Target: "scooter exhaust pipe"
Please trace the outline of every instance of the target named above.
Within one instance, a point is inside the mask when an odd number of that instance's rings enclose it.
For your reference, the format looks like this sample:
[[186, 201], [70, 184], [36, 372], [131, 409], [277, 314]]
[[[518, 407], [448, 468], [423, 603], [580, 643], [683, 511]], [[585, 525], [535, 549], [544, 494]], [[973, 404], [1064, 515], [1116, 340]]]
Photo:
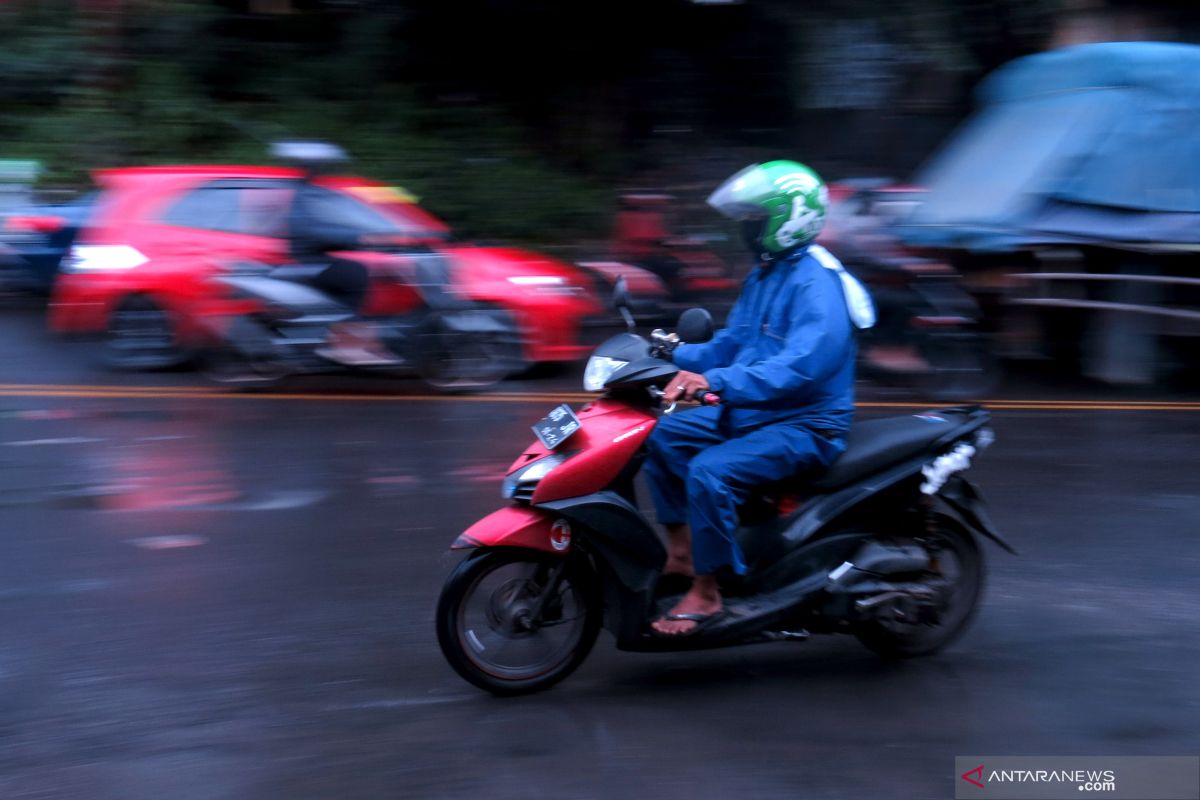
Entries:
[[870, 541], [861, 546], [851, 560], [844, 562], [829, 573], [827, 587], [831, 590], [843, 590], [861, 581], [890, 575], [907, 574], [923, 571], [930, 566], [930, 555], [924, 548], [916, 544], [894, 544], [875, 541]]

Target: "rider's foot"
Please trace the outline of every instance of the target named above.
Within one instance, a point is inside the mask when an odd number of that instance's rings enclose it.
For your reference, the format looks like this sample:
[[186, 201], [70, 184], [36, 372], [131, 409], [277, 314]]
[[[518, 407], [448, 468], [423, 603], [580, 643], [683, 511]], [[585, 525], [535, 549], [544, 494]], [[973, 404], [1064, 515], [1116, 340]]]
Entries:
[[672, 553], [669, 555], [662, 571], [662, 575], [675, 575], [690, 578], [695, 577], [694, 566], [690, 554], [679, 555]]
[[678, 636], [690, 634], [702, 623], [704, 619], [670, 619], [671, 616], [685, 615], [697, 615], [703, 618], [719, 614], [723, 608], [722, 600], [715, 576], [697, 576], [692, 587], [669, 612], [668, 616], [653, 622], [652, 627], [658, 634], [668, 636]]
[[333, 326], [328, 333], [326, 345], [315, 351], [319, 356], [347, 366], [383, 366], [399, 364], [400, 360], [383, 345], [373, 327], [365, 323], [352, 322]]

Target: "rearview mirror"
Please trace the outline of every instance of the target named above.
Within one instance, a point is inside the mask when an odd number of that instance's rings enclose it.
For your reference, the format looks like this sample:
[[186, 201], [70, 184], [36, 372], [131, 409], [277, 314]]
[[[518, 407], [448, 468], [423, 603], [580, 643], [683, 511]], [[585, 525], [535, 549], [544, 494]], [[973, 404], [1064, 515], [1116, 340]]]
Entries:
[[676, 332], [681, 342], [690, 343], [701, 343], [709, 341], [714, 335], [714, 322], [709, 312], [701, 308], [689, 308], [682, 313], [677, 324]]
[[612, 305], [621, 315], [623, 320], [630, 331], [634, 330], [636, 326], [635, 321], [631, 312], [631, 301], [625, 277], [622, 275], [615, 281], [612, 298]]

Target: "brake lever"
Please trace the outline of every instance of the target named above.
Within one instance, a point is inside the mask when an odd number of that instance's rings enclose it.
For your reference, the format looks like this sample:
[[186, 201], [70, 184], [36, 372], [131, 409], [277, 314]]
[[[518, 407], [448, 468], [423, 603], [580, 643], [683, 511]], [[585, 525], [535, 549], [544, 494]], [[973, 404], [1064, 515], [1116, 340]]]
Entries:
[[[653, 386], [649, 386], [647, 389], [649, 394], [656, 399], [660, 400], [665, 396], [665, 392], [657, 387]], [[673, 413], [678, 404], [678, 401], [674, 401], [662, 412], [665, 416]]]

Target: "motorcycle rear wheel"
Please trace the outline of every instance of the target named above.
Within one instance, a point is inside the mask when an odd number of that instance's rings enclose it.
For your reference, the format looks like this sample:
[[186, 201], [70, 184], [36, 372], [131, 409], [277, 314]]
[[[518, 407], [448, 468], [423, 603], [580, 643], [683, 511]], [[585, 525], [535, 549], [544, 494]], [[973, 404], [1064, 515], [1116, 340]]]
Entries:
[[497, 339], [485, 334], [470, 334], [442, 329], [432, 324], [426, 331], [418, 334], [419, 347], [415, 361], [418, 374], [427, 385], [436, 390], [449, 393], [476, 391], [493, 387], [509, 376], [515, 370], [516, 362], [510, 348]]
[[242, 390], [266, 389], [277, 385], [288, 376], [288, 371], [278, 365], [264, 361], [255, 362], [229, 348], [211, 349], [202, 355], [199, 365], [200, 372], [208, 380], [214, 383]]
[[[496, 695], [518, 695], [546, 689], [571, 674], [582, 663], [595, 643], [602, 621], [601, 603], [592, 572], [581, 562], [530, 550], [492, 549], [477, 552], [460, 563], [447, 579], [440, 597], [436, 617], [438, 641], [445, 658], [460, 676], [474, 685]], [[532, 618], [553, 569], [566, 566], [557, 590], [544, 604], [544, 612], [536, 619]]]
[[931, 521], [932, 529], [927, 541], [933, 546], [937, 571], [933, 576], [949, 582], [949, 593], [942, 606], [937, 623], [903, 624], [874, 620], [861, 624], [854, 633], [862, 644], [880, 656], [891, 659], [902, 659], [932, 654], [954, 641], [968, 626], [976, 612], [984, 583], [984, 560], [975, 538], [956, 521], [942, 514], [935, 514]]

